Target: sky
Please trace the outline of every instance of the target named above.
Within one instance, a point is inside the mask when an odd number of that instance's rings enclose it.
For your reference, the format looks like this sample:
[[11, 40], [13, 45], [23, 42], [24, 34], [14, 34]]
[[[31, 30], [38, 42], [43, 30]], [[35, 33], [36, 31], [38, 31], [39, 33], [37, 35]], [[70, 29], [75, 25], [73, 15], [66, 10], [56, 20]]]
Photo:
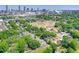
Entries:
[[[24, 6], [26, 6], [26, 8], [31, 8], [38, 9], [36, 8], [43, 9], [51, 9], [64, 10], [79, 10], [79, 5], [21, 5], [20, 4], [22, 10]], [[18, 5], [8, 5], [8, 8], [17, 9], [18, 9]], [[0, 10], [5, 10], [5, 5], [0, 5]]]

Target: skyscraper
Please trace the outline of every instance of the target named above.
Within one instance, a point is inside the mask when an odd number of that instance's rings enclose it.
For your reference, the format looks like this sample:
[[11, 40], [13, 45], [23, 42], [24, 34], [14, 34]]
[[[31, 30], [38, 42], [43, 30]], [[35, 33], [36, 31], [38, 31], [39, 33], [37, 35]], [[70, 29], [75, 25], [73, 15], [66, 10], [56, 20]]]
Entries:
[[6, 12], [8, 12], [8, 5], [6, 5]]
[[26, 11], [26, 7], [24, 5], [23, 11]]
[[27, 11], [29, 11], [29, 8], [27, 8]]
[[19, 4], [18, 9], [20, 12], [21, 10], [21, 8]]
[[39, 11], [39, 8], [37, 8], [37, 11]]
[[31, 11], [33, 11], [33, 8], [31, 8]]
[[46, 12], [46, 9], [42, 9], [43, 12]]

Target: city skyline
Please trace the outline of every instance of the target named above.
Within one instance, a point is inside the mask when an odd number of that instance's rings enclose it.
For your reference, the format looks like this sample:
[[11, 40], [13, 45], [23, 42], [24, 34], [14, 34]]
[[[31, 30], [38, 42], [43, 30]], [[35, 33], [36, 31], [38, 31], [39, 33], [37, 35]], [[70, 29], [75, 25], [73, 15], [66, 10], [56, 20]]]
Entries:
[[[9, 9], [13, 9], [18, 10], [18, 6], [21, 10], [22, 10], [26, 8], [30, 8], [31, 10], [31, 8], [35, 9], [39, 9], [37, 8], [42, 9], [51, 9], [64, 10], [79, 10], [78, 6], [79, 8], [79, 5], [7, 5]], [[0, 5], [0, 10], [6, 10], [6, 5]], [[20, 6], [21, 7], [19, 7], [19, 6]]]

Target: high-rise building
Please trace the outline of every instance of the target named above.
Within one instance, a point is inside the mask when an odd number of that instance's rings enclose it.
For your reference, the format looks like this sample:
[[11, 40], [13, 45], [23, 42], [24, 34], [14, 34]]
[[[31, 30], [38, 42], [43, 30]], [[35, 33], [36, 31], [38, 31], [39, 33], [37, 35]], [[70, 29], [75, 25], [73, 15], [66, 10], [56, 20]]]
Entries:
[[8, 12], [8, 5], [6, 5], [6, 12]]
[[46, 9], [42, 9], [43, 12], [46, 12]]
[[31, 11], [33, 11], [33, 8], [31, 8]]
[[29, 8], [27, 8], [27, 11], [29, 11]]
[[26, 7], [24, 5], [23, 11], [26, 11]]
[[39, 8], [37, 8], [37, 11], [39, 11]]
[[21, 10], [21, 8], [19, 4], [18, 9], [20, 12]]

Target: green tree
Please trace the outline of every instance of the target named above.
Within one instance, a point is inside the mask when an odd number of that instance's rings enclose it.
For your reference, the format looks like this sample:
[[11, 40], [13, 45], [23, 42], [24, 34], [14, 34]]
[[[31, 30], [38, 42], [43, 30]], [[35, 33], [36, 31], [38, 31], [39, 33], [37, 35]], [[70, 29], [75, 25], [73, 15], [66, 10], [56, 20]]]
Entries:
[[76, 51], [78, 48], [79, 50], [79, 42], [78, 41], [73, 39], [70, 43], [70, 47]]
[[70, 47], [69, 46], [69, 38], [67, 36], [63, 36], [63, 38], [61, 42], [61, 45], [66, 48]]
[[75, 38], [79, 38], [79, 31], [72, 31], [70, 32], [73, 37]]
[[54, 32], [44, 31], [42, 35], [41, 36], [42, 39], [50, 37], [56, 37], [56, 34]]
[[21, 19], [19, 20], [20, 24], [25, 24], [27, 21], [25, 19]]
[[75, 52], [74, 49], [73, 50], [70, 46], [68, 49], [67, 47], [67, 53], [74, 53]]
[[28, 36], [24, 36], [23, 39], [25, 39], [25, 40], [28, 45], [29, 41], [33, 40], [34, 39], [30, 36], [32, 35], [26, 35]]
[[53, 50], [51, 46], [47, 47], [46, 48], [44, 51], [44, 53], [52, 53]]
[[25, 48], [25, 39], [19, 39], [17, 43], [17, 46], [16, 47], [17, 51], [21, 53], [24, 52]]
[[0, 53], [3, 53], [7, 51], [9, 47], [8, 43], [6, 41], [2, 41], [1, 43], [0, 41]]
[[50, 45], [52, 47], [52, 51], [54, 54], [57, 49], [57, 44], [53, 42], [51, 42]]
[[18, 29], [19, 28], [15, 21], [14, 20], [10, 20], [9, 22], [10, 26], [14, 29]]
[[30, 40], [28, 43], [29, 48], [34, 49], [38, 48], [39, 46], [40, 48], [40, 44], [39, 41], [35, 40]]
[[7, 30], [5, 31], [0, 32], [0, 39], [7, 39], [8, 37], [7, 33], [9, 32]]
[[40, 14], [42, 15], [38, 15], [35, 17], [46, 20], [50, 20], [53, 19], [53, 16], [48, 14]]
[[13, 29], [8, 29], [10, 30], [7, 30], [0, 32], [0, 39], [6, 39], [12, 36], [13, 35], [17, 35], [19, 33], [17, 31]]

